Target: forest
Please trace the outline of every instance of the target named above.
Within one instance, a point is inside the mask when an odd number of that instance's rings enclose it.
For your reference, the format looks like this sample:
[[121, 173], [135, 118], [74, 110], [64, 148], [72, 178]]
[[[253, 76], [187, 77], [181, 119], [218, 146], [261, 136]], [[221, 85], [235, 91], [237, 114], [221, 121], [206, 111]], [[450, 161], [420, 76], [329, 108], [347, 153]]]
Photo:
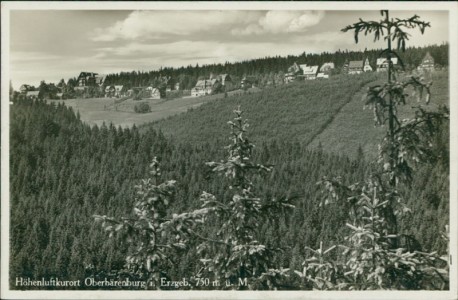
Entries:
[[[383, 80], [375, 74], [371, 76], [337, 77], [333, 80], [294, 85], [289, 89], [256, 94], [243, 93], [227, 100], [210, 103], [183, 115], [142, 127], [122, 128], [111, 125], [91, 126], [82, 123], [79, 113], [62, 104], [49, 104], [42, 100], [15, 99], [10, 110], [10, 283], [11, 289], [27, 289], [15, 285], [15, 278], [64, 278], [68, 280], [143, 280], [148, 289], [174, 290], [178, 287], [161, 283], [185, 278], [189, 283], [179, 289], [291, 290], [419, 290], [448, 289], [449, 159], [449, 110], [443, 102], [429, 110], [423, 105], [431, 102], [434, 89], [424, 76], [398, 76], [391, 63], [391, 57], [397, 55], [388, 38], [386, 52], [389, 66]], [[358, 113], [374, 115], [372, 125], [382, 126], [377, 153], [365, 153], [360, 146], [353, 157], [347, 153], [333, 154], [320, 144], [313, 148], [307, 146], [362, 89], [364, 102], [370, 109]], [[375, 32], [376, 39], [393, 29], [392, 41], [397, 41], [398, 51], [404, 49], [406, 36], [400, 27], [424, 29], [430, 25], [415, 16], [407, 20], [389, 19], [389, 11], [382, 11], [380, 23], [360, 21], [342, 29], [357, 33]], [[213, 119], [205, 127], [198, 121], [202, 115]], [[291, 111], [300, 110], [307, 114], [302, 120]], [[403, 114], [402, 107], [412, 110], [410, 114]], [[186, 128], [180, 133], [178, 124]], [[119, 286], [104, 289], [123, 289]], [[216, 122], [223, 126], [210, 126]]]
[[[34, 278], [51, 277], [83, 279], [89, 276], [105, 276], [110, 270], [122, 270], [128, 245], [116, 239], [107, 239], [104, 232], [92, 219], [93, 214], [121, 217], [131, 214], [135, 196], [134, 186], [140, 179], [148, 176], [148, 165], [155, 155], [161, 160], [163, 177], [177, 180], [177, 189], [170, 211], [177, 213], [198, 208], [200, 192], [207, 191], [221, 198], [229, 197], [226, 183], [222, 178], [211, 176], [205, 161], [224, 159], [225, 151], [222, 145], [226, 133], [222, 132], [221, 142], [204, 142], [196, 143], [173, 141], [151, 127], [123, 129], [109, 125], [100, 127], [84, 125], [72, 109], [61, 105], [49, 105], [42, 101], [20, 100], [11, 107], [11, 272], [11, 281], [17, 276]], [[354, 160], [347, 157], [327, 154], [323, 149], [309, 150], [294, 136], [283, 140], [280, 134], [258, 142], [253, 152], [254, 160], [274, 166], [271, 174], [257, 177], [253, 184], [262, 199], [290, 197], [295, 209], [283, 211], [273, 219], [259, 225], [258, 240], [271, 246], [284, 248], [284, 253], [275, 256], [274, 261], [285, 268], [299, 269], [306, 256], [306, 247], [317, 248], [320, 244], [329, 245], [340, 240], [347, 211], [338, 206], [322, 208], [318, 204], [324, 196], [316, 184], [323, 176], [339, 176], [349, 183], [362, 180], [371, 167], [361, 151]], [[445, 156], [442, 163], [422, 166], [415, 175], [412, 188], [404, 191], [408, 204], [416, 213], [406, 218], [406, 230], [420, 241], [424, 251], [446, 251], [447, 243], [438, 234], [448, 222], [448, 162]], [[166, 267], [171, 278], [184, 277], [191, 278], [196, 271], [198, 258], [192, 243], [185, 250], [176, 254], [178, 258]], [[447, 151], [447, 135], [445, 131], [438, 143], [443, 151]], [[256, 111], [246, 111], [248, 119], [256, 119]], [[298, 288], [293, 282], [286, 282], [284, 288]], [[217, 227], [216, 223], [203, 229], [210, 232]], [[287, 134], [288, 127], [277, 127]]]

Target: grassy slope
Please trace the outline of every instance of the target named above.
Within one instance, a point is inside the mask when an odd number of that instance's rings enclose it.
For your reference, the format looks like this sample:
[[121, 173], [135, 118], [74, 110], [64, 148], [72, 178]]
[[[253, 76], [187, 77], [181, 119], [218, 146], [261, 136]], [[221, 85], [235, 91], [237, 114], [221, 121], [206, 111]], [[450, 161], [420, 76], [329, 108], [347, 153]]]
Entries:
[[[179, 98], [171, 100], [147, 100], [135, 101], [130, 99], [114, 104], [120, 99], [104, 98], [76, 99], [66, 100], [48, 100], [49, 103], [55, 103], [62, 102], [71, 107], [76, 111], [80, 111], [81, 120], [91, 125], [101, 125], [105, 122], [107, 124], [112, 123], [116, 126], [127, 127], [131, 127], [133, 124], [140, 125], [185, 112], [189, 109], [197, 107], [207, 102], [217, 99], [223, 98], [225, 94], [214, 95], [201, 97]], [[134, 112], [134, 105], [140, 102], [148, 102], [152, 108], [150, 113], [139, 114]], [[233, 91], [228, 94], [235, 94], [240, 93], [239, 91]]]
[[[374, 156], [377, 152], [377, 145], [385, 131], [385, 127], [374, 127], [373, 115], [372, 111], [367, 108], [363, 110], [364, 103], [362, 100], [363, 90], [355, 95], [349, 103], [343, 107], [341, 111], [335, 118], [331, 124], [318, 136], [310, 144], [311, 147], [317, 147], [320, 142], [325, 150], [336, 152], [343, 152], [351, 156], [356, 154], [360, 144], [366, 156]], [[436, 109], [438, 105], [449, 103], [448, 72], [446, 71], [435, 72], [431, 77], [425, 79], [432, 80], [433, 84], [431, 88], [432, 97], [429, 105], [430, 109]], [[399, 108], [400, 116], [409, 118], [412, 114], [412, 107], [423, 103], [418, 103], [414, 100], [404, 106]]]
[[249, 119], [250, 127], [250, 137], [256, 142], [271, 140], [297, 140], [307, 145], [314, 137], [325, 129], [333, 120], [335, 114], [365, 85], [377, 79], [376, 73], [351, 76], [337, 76], [327, 80], [320, 80], [294, 83], [289, 85], [275, 88], [269, 88], [257, 93], [230, 97], [207, 103], [186, 113], [153, 123], [149, 125], [160, 129], [167, 135], [172, 136], [181, 141], [194, 142], [214, 141], [225, 136], [229, 130], [226, 122], [230, 117], [233, 109], [240, 105], [245, 113], [245, 117]]

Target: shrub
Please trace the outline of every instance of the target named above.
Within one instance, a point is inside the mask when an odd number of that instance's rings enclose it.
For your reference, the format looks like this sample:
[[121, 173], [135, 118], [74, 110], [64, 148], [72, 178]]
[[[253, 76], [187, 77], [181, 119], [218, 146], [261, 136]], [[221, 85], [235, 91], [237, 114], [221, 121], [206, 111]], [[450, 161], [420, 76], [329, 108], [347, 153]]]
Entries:
[[151, 111], [149, 104], [144, 102], [139, 103], [135, 104], [134, 109], [135, 112], [138, 113], [147, 113]]

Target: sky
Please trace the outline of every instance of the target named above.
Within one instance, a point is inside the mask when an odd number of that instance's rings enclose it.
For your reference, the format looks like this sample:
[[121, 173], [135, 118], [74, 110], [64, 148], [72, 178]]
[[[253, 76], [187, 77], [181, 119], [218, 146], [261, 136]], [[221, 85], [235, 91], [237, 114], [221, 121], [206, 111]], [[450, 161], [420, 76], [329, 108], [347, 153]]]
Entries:
[[[309, 53], [332, 52], [339, 50], [359, 50], [381, 48], [383, 43], [374, 43], [371, 38], [362, 38], [356, 45], [352, 33], [342, 33], [340, 29], [361, 19], [380, 20], [380, 11], [363, 11], [257, 10], [189, 10], [185, 11], [169, 10], [12, 10], [10, 14], [10, 76], [15, 90], [23, 83], [38, 85], [40, 81], [53, 82], [77, 76], [82, 70], [102, 74], [122, 72], [156, 70], [162, 67], [176, 67], [238, 61], [269, 56], [297, 55], [305, 52]], [[431, 25], [422, 36], [417, 29], [408, 31], [412, 34], [406, 46], [421, 46], [449, 42], [448, 11], [391, 11], [389, 16], [401, 18], [417, 14]]]

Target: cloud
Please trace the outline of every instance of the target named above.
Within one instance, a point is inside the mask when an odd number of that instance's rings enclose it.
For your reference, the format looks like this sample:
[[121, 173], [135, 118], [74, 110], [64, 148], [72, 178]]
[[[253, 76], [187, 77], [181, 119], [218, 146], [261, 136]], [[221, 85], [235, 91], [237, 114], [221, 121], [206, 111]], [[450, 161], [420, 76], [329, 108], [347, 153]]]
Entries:
[[193, 36], [203, 38], [208, 34], [215, 36], [235, 35], [268, 34], [275, 34], [297, 32], [301, 32], [319, 23], [324, 16], [324, 12], [319, 11], [201, 11], [133, 11], [126, 19], [119, 21], [107, 28], [97, 28], [91, 37], [92, 41], [107, 42], [119, 40], [138, 40], [161, 39], [171, 37], [195, 35]]
[[255, 41], [251, 42], [239, 41], [224, 41], [208, 40], [202, 41], [182, 40], [174, 42], [160, 43], [154, 43], [130, 42], [114, 47], [104, 47], [96, 49], [97, 55], [92, 58], [100, 63], [107, 63], [107, 65], [120, 66], [120, 63], [131, 61], [132, 63], [130, 69], [135, 69], [143, 64], [143, 69], [151, 69], [166, 66], [179, 67], [198, 63], [200, 64], [223, 63], [227, 61], [232, 62], [268, 56], [299, 54], [303, 52], [319, 52], [327, 50], [337, 50], [336, 45], [336, 41], [341, 45], [351, 45], [353, 41], [340, 32], [324, 32], [302, 36], [297, 36], [289, 39], [288, 43], [279, 43], [275, 41]]
[[285, 33], [304, 32], [310, 27], [318, 24], [323, 19], [324, 15], [324, 11], [269, 11], [255, 23], [250, 24], [244, 28], [236, 28], [232, 30], [233, 34], [249, 35], [254, 34], [264, 34], [268, 33], [275, 34]]
[[210, 13], [206, 11], [133, 11], [126, 19], [117, 22], [113, 25], [107, 28], [98, 28], [92, 38], [95, 41], [113, 41], [121, 39], [128, 40], [156, 38], [163, 38], [170, 35], [175, 36], [184, 36], [197, 33], [204, 34], [208, 32], [222, 32], [227, 31], [230, 26], [235, 24], [242, 25], [253, 22], [261, 16], [262, 12], [248, 11], [213, 11]]

